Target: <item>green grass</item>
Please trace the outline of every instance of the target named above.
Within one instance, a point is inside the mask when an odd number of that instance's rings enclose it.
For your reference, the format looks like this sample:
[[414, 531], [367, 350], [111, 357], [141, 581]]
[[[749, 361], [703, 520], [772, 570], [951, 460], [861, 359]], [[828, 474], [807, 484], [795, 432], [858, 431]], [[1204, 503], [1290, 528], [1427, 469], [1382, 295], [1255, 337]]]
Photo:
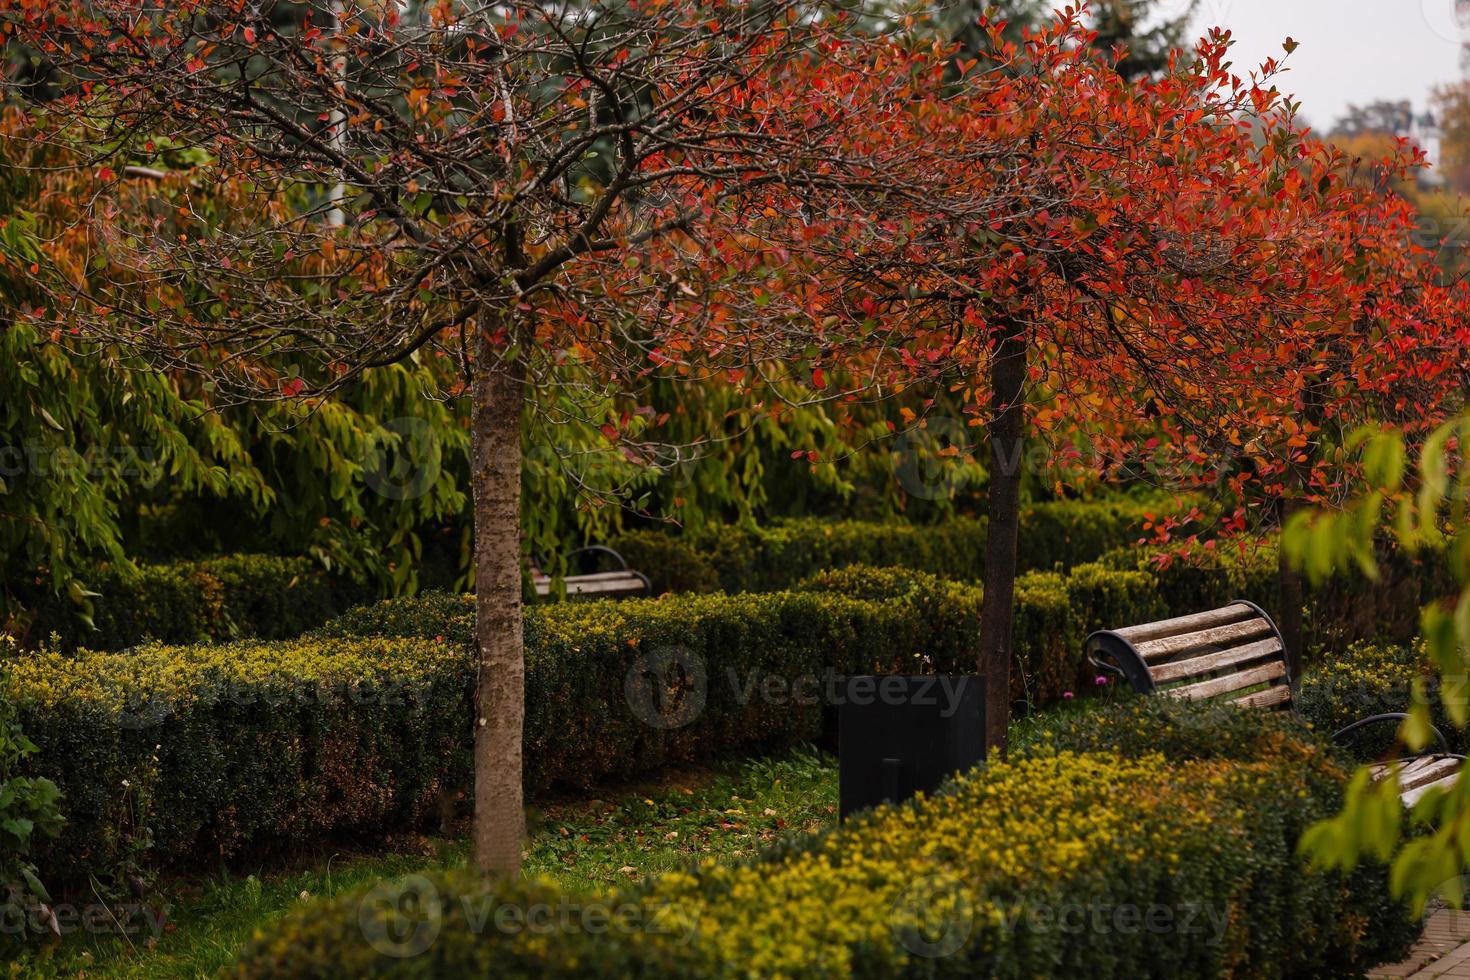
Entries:
[[1014, 718], [1009, 729], [1009, 745], [1014, 749], [1021, 749], [1047, 740], [1048, 736], [1064, 725], [1086, 715], [1094, 713], [1119, 700], [1135, 697], [1125, 686], [1115, 681], [1105, 688], [1092, 692], [1087, 692], [1087, 696], [1064, 700], [1043, 710], [1031, 712]]
[[[548, 877], [569, 888], [592, 890], [677, 868], [706, 856], [731, 861], [750, 855], [783, 834], [818, 830], [836, 821], [837, 787], [835, 760], [807, 749], [775, 756], [675, 774], [652, 784], [627, 787], [600, 800], [552, 803], [530, 813], [531, 829], [525, 864], [527, 874]], [[164, 882], [155, 900], [168, 905], [166, 926], [155, 942], [147, 929], [127, 940], [76, 935], [16, 966], [18, 976], [126, 978], [189, 978], [212, 976], [229, 963], [249, 937], [301, 902], [330, 897], [378, 881], [412, 873], [455, 868], [467, 863], [468, 847], [460, 837], [401, 837], [387, 840], [371, 854], [344, 852], [302, 856], [297, 866], [223, 875], [204, 881]]]

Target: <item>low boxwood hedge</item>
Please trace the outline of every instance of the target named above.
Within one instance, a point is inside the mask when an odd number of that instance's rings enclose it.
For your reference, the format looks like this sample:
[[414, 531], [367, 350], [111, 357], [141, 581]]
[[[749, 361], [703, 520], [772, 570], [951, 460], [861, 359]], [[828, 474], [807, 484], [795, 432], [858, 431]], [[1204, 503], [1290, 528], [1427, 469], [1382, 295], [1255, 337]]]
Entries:
[[[235, 854], [274, 842], [332, 832], [380, 831], [423, 824], [469, 784], [473, 678], [473, 604], [467, 596], [432, 595], [365, 606], [301, 640], [189, 646], [147, 645], [124, 653], [35, 654], [16, 660], [6, 691], [40, 751], [27, 765], [61, 784], [69, 821], [64, 836], [42, 859], [50, 874], [66, 880], [125, 864], [142, 852], [155, 865]], [[928, 579], [923, 597], [874, 601], [820, 592], [677, 596], [658, 600], [576, 603], [533, 608], [526, 615], [525, 780], [530, 793], [633, 776], [691, 760], [811, 740], [822, 732], [830, 681], [840, 674], [971, 670], [979, 597], [972, 589]]]
[[[763, 527], [728, 526], [710, 527], [679, 535], [654, 530], [625, 533], [609, 542], [633, 567], [649, 574], [656, 592], [777, 591], [818, 572], [853, 565], [900, 566], [956, 580], [977, 581], [983, 577], [988, 522], [983, 519], [959, 518], [930, 526], [893, 522], [790, 520]], [[1172, 508], [1162, 503], [1116, 498], [1097, 501], [1060, 501], [1027, 505], [1023, 510], [1018, 566], [1022, 571], [1064, 568], [1095, 560], [1107, 552], [1139, 541], [1151, 516]]]
[[[1378, 554], [1379, 576], [1373, 581], [1356, 572], [1338, 576], [1305, 591], [1304, 640], [1308, 651], [1322, 651], [1330, 657], [1356, 641], [1383, 638], [1405, 641], [1416, 635], [1422, 605], [1458, 591], [1445, 553], [1433, 550], [1410, 553], [1383, 543]], [[1154, 579], [1160, 605], [1168, 615], [1181, 615], [1217, 607], [1237, 597], [1254, 600], [1274, 616], [1280, 616], [1278, 541], [1274, 536], [1223, 543], [1215, 548], [1191, 547], [1185, 557], [1176, 557], [1178, 547], [1121, 548], [1104, 555], [1097, 564], [1109, 569], [1141, 571]], [[1104, 622], [1107, 626], [1147, 621], [1138, 617]]]
[[44, 654], [20, 657], [10, 662], [0, 696], [16, 706], [19, 721], [39, 751], [25, 761], [26, 772], [51, 777], [62, 790], [63, 834], [37, 856], [48, 881], [74, 884], [141, 865], [226, 858], [249, 848], [291, 843], [333, 832], [372, 832], [417, 825], [439, 812], [444, 795], [470, 784], [469, 701], [474, 666], [461, 647], [431, 640], [371, 639], [146, 647], [125, 653]]
[[210, 559], [139, 565], [135, 575], [107, 566], [99, 567], [88, 576], [85, 587], [91, 592], [92, 628], [79, 616], [80, 608], [66, 598], [48, 594], [28, 603], [31, 617], [26, 633], [32, 646], [44, 644], [55, 633], [61, 649], [118, 650], [148, 642], [191, 643], [241, 638], [288, 639], [369, 598], [366, 588], [330, 576], [309, 558], [266, 555], [236, 555]]
[[[1237, 598], [1246, 598], [1258, 602], [1273, 615], [1277, 613], [1278, 555], [1274, 538], [1260, 538], [1228, 542], [1213, 548], [1194, 546], [1181, 556], [1179, 547], [1163, 546], [1118, 549], [1101, 557], [1097, 563], [1106, 569], [1136, 571], [1151, 577], [1165, 615], [1175, 616], [1215, 608]], [[1127, 625], [1146, 620], [1134, 619], [1112, 625]]]
[[[539, 606], [526, 609], [527, 716], [524, 731], [527, 787], [535, 791], [559, 782], [585, 785], [599, 779], [625, 777], [691, 759], [814, 738], [822, 732], [829, 682], [839, 675], [973, 671], [980, 598], [975, 589], [903, 571], [920, 583], [911, 593], [886, 596], [811, 592], [666, 596], [662, 598]], [[474, 609], [470, 597], [431, 593], [423, 597], [387, 600], [351, 611], [312, 634], [316, 636], [443, 637], [469, 653], [474, 640]]]
[[[933, 798], [881, 809], [825, 834], [786, 842], [742, 865], [704, 863], [604, 897], [566, 894], [545, 883], [485, 882], [469, 876], [415, 877], [300, 909], [245, 949], [230, 975], [245, 980], [307, 976], [687, 977], [780, 976], [791, 978], [984, 976], [1215, 977], [1338, 977], [1402, 956], [1418, 929], [1401, 907], [1389, 901], [1382, 869], [1362, 868], [1351, 876], [1313, 872], [1294, 850], [1302, 828], [1337, 807], [1346, 773], [1337, 757], [1288, 721], [1256, 714], [1213, 735], [1215, 720], [1177, 721], [1184, 708], [1142, 705], [1090, 716], [1084, 729], [1056, 733], [1057, 742], [1086, 741], [1086, 751], [1054, 745], [966, 774]], [[1093, 735], [1106, 743], [1111, 733], [1121, 749], [1092, 749]]]
[[[1013, 638], [1012, 700], [1034, 706], [1054, 703], [1068, 693], [1091, 688], [1094, 677], [1082, 654], [1086, 637], [1098, 624], [1117, 621], [1144, 621], [1161, 617], [1162, 611], [1149, 574], [1135, 571], [1115, 571], [1090, 563], [1072, 569], [1071, 573], [1031, 572], [1017, 578]], [[816, 575], [796, 586], [798, 590], [824, 590], [867, 599], [903, 598], [916, 605], [925, 622], [955, 624], [968, 638], [961, 645], [972, 650], [978, 640], [979, 614], [983, 593], [980, 587], [943, 581], [934, 576], [905, 569], [853, 566]], [[957, 621], [929, 605], [943, 595], [966, 595], [974, 618]], [[973, 668], [973, 662], [941, 669], [967, 671]]]
[[[208, 645], [145, 645], [126, 652], [30, 655], [17, 661], [7, 690], [41, 751], [30, 763], [63, 786], [69, 821], [63, 840], [44, 858], [50, 873], [66, 879], [126, 863], [139, 853], [155, 864], [177, 863], [332, 831], [381, 831], [430, 821], [469, 783], [474, 614], [470, 596], [433, 594], [360, 606], [299, 640]], [[980, 589], [911, 570], [850, 568], [817, 576], [790, 593], [668, 596], [658, 599], [542, 605], [526, 610], [525, 784], [532, 794], [643, 774], [696, 759], [764, 749], [819, 737], [831, 719], [831, 686], [842, 674], [973, 673], [981, 603]], [[1142, 576], [1097, 572], [1067, 578], [1050, 572], [1024, 576], [1018, 588], [1016, 696], [1052, 701], [1083, 680], [1080, 651], [1086, 623], [1076, 613], [1148, 587]]]
[[[763, 659], [762, 675], [783, 679], [830, 673], [879, 673], [902, 670], [971, 674], [976, 668], [982, 589], [907, 568], [876, 568], [856, 565], [817, 574], [794, 585], [795, 593], [825, 593], [889, 606], [883, 622], [900, 624], [897, 633], [851, 634], [805, 660], [781, 659], [779, 647], [772, 647]], [[1093, 679], [1082, 653], [1087, 632], [1113, 617], [1157, 618], [1161, 611], [1150, 577], [1143, 572], [1110, 570], [1088, 564], [1069, 573], [1031, 572], [1017, 579], [1013, 642], [1012, 699], [1033, 706], [1059, 701], [1065, 694], [1090, 687]], [[729, 687], [730, 653], [710, 646], [703, 624], [733, 616], [755, 623], [764, 617], [749, 610], [787, 608], [795, 600], [791, 593], [746, 594], [666, 597], [650, 600], [537, 606], [526, 609], [526, 650], [552, 650], [547, 641], [568, 631], [602, 638], [604, 626], [617, 633], [609, 648], [636, 647], [641, 657], [659, 659], [661, 649], [686, 647], [698, 653], [701, 664], [719, 664]], [[315, 633], [321, 636], [446, 636], [467, 646], [473, 642], [473, 605], [467, 597], [432, 594], [386, 601], [352, 610]], [[737, 627], [722, 627], [719, 637], [739, 636]]]
[[[1467, 680], [1465, 674], [1445, 680], [1433, 664], [1421, 639], [1409, 642], [1365, 641], [1354, 643], [1314, 665], [1301, 680], [1297, 700], [1298, 710], [1324, 735], [1329, 735], [1356, 721], [1377, 714], [1408, 711], [1417, 698], [1423, 698], [1429, 708], [1431, 721], [1444, 734], [1452, 752], [1470, 754], [1470, 732], [1453, 725], [1444, 706], [1445, 696], [1466, 698]], [[1366, 728], [1350, 738], [1349, 745], [1360, 758], [1377, 758], [1397, 748], [1397, 727], [1389, 723]]]
[[[69, 878], [128, 862], [139, 852], [162, 864], [230, 854], [293, 836], [409, 827], [435, 818], [468, 785], [474, 622], [470, 597], [435, 594], [359, 607], [300, 640], [189, 646], [146, 645], [128, 652], [33, 655], [17, 660], [6, 691], [41, 751], [28, 765], [62, 785], [70, 823], [61, 842], [42, 858], [49, 873]], [[657, 599], [546, 605], [526, 610], [526, 784], [531, 793], [635, 776], [701, 758], [770, 748], [816, 737], [830, 720], [830, 683], [845, 673], [973, 672], [981, 604], [980, 588], [912, 570], [852, 567], [816, 575], [788, 593], [667, 596]], [[1085, 634], [1098, 623], [1139, 621], [1161, 615], [1151, 575], [1089, 565], [1067, 574], [1032, 572], [1018, 580], [1013, 697], [1041, 704], [1092, 684], [1080, 651]], [[1335, 691], [1322, 702], [1349, 714], [1348, 699]]]

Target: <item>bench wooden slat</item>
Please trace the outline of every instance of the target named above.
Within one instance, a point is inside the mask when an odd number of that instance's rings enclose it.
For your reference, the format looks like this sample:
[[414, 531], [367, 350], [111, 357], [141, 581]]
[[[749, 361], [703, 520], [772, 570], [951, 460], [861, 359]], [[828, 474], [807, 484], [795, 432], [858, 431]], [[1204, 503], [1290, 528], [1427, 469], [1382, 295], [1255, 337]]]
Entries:
[[1284, 684], [1279, 684], [1265, 690], [1248, 694], [1231, 700], [1232, 704], [1246, 708], [1290, 707], [1292, 695], [1291, 686]]
[[1376, 782], [1396, 772], [1401, 785], [1407, 788], [1417, 784], [1414, 780], [1415, 775], [1434, 765], [1438, 758], [1434, 756], [1421, 756], [1408, 760], [1398, 760], [1374, 765], [1370, 769], [1371, 778]]
[[[567, 576], [563, 579], [568, 595], [589, 594], [606, 594], [644, 591], [646, 587], [643, 579], [631, 572], [618, 571], [585, 575]], [[550, 595], [552, 580], [548, 577], [539, 577], [534, 581], [538, 595]]]
[[1412, 807], [1433, 789], [1440, 788], [1447, 790], [1453, 786], [1459, 777], [1461, 762], [1457, 759], [1440, 759], [1443, 765], [1432, 769], [1433, 776], [1437, 777], [1401, 792], [1399, 797], [1405, 806]]
[[1431, 789], [1440, 788], [1446, 790], [1452, 788], [1458, 778], [1458, 773], [1453, 773], [1433, 783], [1401, 793], [1400, 798], [1404, 806], [1411, 808], [1417, 804]]
[[1372, 781], [1376, 783], [1396, 772], [1400, 781], [1401, 785], [1411, 785], [1405, 780], [1411, 780], [1416, 772], [1433, 765], [1438, 759], [1434, 756], [1422, 756], [1407, 760], [1399, 760], [1376, 764], [1370, 767], [1370, 776]]
[[1432, 755], [1418, 757], [1409, 762], [1392, 764], [1397, 770], [1400, 787], [1405, 790], [1413, 789], [1434, 781], [1459, 768], [1459, 760], [1444, 756]]
[[1167, 696], [1189, 700], [1200, 700], [1244, 689], [1285, 677], [1285, 664], [1279, 660], [1261, 666], [1193, 684], [1168, 689], [1162, 692]]
[[1151, 669], [1150, 673], [1156, 683], [1160, 684], [1191, 677], [1200, 676], [1228, 668], [1243, 666], [1268, 656], [1281, 653], [1283, 648], [1279, 640], [1273, 637], [1218, 652], [1165, 663]]
[[1113, 630], [1116, 635], [1135, 645], [1146, 641], [1184, 633], [1193, 632], [1258, 616], [1258, 611], [1243, 603], [1236, 603], [1219, 609]]
[[1431, 755], [1412, 759], [1378, 764], [1370, 767], [1370, 776], [1374, 783], [1384, 780], [1396, 771], [1398, 775], [1401, 800], [1405, 806], [1412, 807], [1433, 787], [1450, 788], [1458, 778], [1463, 761], [1453, 756]]
[[1197, 631], [1133, 644], [1146, 663], [1153, 663], [1195, 650], [1226, 647], [1253, 640], [1275, 636], [1275, 631], [1271, 623], [1257, 615], [1252, 619]]

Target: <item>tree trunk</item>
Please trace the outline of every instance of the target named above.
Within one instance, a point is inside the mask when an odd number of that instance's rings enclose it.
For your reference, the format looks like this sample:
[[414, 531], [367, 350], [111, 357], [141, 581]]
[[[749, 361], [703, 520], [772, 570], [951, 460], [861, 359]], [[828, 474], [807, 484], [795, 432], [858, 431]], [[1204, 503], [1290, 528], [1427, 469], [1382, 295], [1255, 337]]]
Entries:
[[[1279, 550], [1278, 567], [1279, 627], [1282, 637], [1289, 674], [1294, 685], [1299, 680], [1304, 639], [1303, 620], [1304, 593], [1303, 576], [1288, 560], [1285, 549], [1281, 546]], [[1280, 521], [1283, 530], [1292, 515], [1303, 506], [1300, 500], [1284, 496], [1279, 505]]]
[[504, 363], [482, 327], [476, 351], [472, 424], [477, 647], [479, 652], [474, 749], [475, 770], [473, 844], [475, 865], [486, 875], [514, 875], [520, 870], [524, 832], [522, 749], [525, 676], [522, 623], [522, 568], [520, 534], [521, 460], [521, 419], [525, 395], [521, 362]]
[[1026, 345], [1023, 325], [1009, 320], [1001, 324], [993, 342], [993, 355], [990, 368], [991, 398], [990, 436], [992, 455], [987, 497], [989, 519], [980, 635], [979, 671], [986, 679], [986, 745], [992, 758], [1004, 758], [1009, 722], [1013, 619], [1025, 421], [1024, 388], [1027, 374]]
[[[1279, 629], [1281, 633], [1289, 675], [1294, 686], [1298, 681], [1305, 653], [1304, 644], [1303, 608], [1306, 599], [1303, 574], [1287, 560], [1284, 547], [1279, 550], [1278, 569]], [[1288, 446], [1287, 471], [1284, 478], [1284, 492], [1279, 501], [1278, 512], [1280, 526], [1283, 532], [1293, 515], [1304, 508], [1311, 489], [1311, 474], [1314, 451], [1301, 461], [1291, 458], [1292, 449]], [[1303, 418], [1310, 425], [1319, 429], [1325, 420], [1320, 389], [1314, 384], [1308, 383], [1303, 394]]]

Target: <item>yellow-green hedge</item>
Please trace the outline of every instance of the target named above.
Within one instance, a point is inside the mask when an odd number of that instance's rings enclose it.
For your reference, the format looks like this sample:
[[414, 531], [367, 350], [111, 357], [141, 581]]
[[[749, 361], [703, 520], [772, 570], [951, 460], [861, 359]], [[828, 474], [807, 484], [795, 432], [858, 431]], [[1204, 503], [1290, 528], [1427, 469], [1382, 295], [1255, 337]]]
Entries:
[[[4, 695], [16, 703], [24, 729], [41, 748], [27, 769], [54, 778], [65, 794], [66, 831], [41, 861], [52, 878], [74, 880], [141, 858], [156, 865], [211, 858], [330, 832], [374, 832], [417, 825], [443, 812], [444, 801], [469, 787], [474, 608], [468, 597], [439, 595], [365, 606], [312, 637], [269, 643], [143, 647], [124, 653], [35, 654], [15, 660]], [[961, 586], [934, 584], [939, 591], [923, 600], [868, 601], [839, 594], [702, 595], [538, 607], [526, 615], [527, 711], [525, 731], [526, 782], [530, 792], [638, 775], [702, 757], [749, 751], [813, 738], [822, 731], [829, 675], [970, 669], [979, 596]], [[687, 683], [684, 700], [665, 700], [659, 679]]]
[[[471, 597], [433, 594], [359, 607], [301, 640], [217, 645], [146, 645], [127, 652], [31, 655], [17, 661], [7, 688], [40, 752], [27, 766], [62, 785], [69, 822], [63, 839], [43, 858], [49, 874], [70, 880], [134, 859], [167, 865], [332, 831], [374, 831], [416, 825], [443, 812], [445, 802], [468, 787], [474, 616]], [[636, 776], [692, 760], [774, 747], [817, 737], [831, 721], [830, 686], [840, 675], [975, 671], [981, 590], [908, 570], [852, 568], [814, 578], [791, 592], [667, 596], [655, 599], [546, 605], [526, 610], [525, 780], [530, 793]], [[1086, 569], [1067, 578], [1051, 572], [1024, 575], [1018, 586], [1014, 696], [1041, 703], [1087, 682], [1080, 649], [1089, 621], [1104, 605], [1147, 602], [1146, 576]]]
[[469, 785], [468, 696], [472, 684], [473, 664], [460, 647], [427, 639], [356, 639], [173, 647], [153, 645], [132, 652], [32, 655], [11, 661], [2, 696], [16, 705], [22, 728], [40, 750], [24, 762], [27, 771], [52, 778], [63, 791], [64, 833], [38, 856], [45, 880], [65, 883], [112, 873], [131, 864], [216, 859], [276, 843], [294, 843], [330, 832], [371, 832], [419, 823], [438, 811], [441, 795]]
[[[1331, 977], [1351, 975], [1402, 954], [1417, 930], [1400, 907], [1388, 901], [1382, 869], [1362, 869], [1351, 878], [1312, 872], [1294, 851], [1301, 829], [1338, 805], [1345, 769], [1322, 745], [1280, 719], [1254, 717], [1254, 734], [1213, 732], [1215, 721], [1177, 722], [1179, 708], [1147, 705], [1088, 718], [1086, 736], [1116, 734], [1120, 747], [1079, 752], [1067, 743], [1085, 729], [1053, 733], [1054, 742], [1016, 760], [975, 770], [935, 797], [854, 819], [838, 831], [785, 844], [746, 864], [704, 863], [608, 897], [567, 895], [542, 882], [485, 884], [468, 876], [414, 879], [301, 909], [247, 947], [231, 974], [241, 980], [308, 976], [840, 978], [955, 977]], [[564, 910], [540, 931], [529, 928], [537, 909]], [[588, 912], [625, 910], [610, 929]], [[1169, 739], [1175, 729], [1186, 731], [1179, 752]]]
[[[1451, 751], [1470, 754], [1470, 732], [1455, 725], [1446, 712], [1444, 697], [1466, 697], [1466, 676], [1452, 677], [1447, 688], [1439, 670], [1435, 668], [1421, 638], [1409, 642], [1359, 641], [1320, 659], [1302, 676], [1296, 703], [1299, 711], [1325, 736], [1357, 721], [1377, 714], [1408, 711], [1418, 697], [1429, 707], [1431, 721], [1448, 740]], [[1397, 738], [1397, 725], [1383, 724], [1363, 729], [1351, 739], [1350, 746], [1360, 758], [1377, 758], [1389, 750]]]
[[[651, 576], [656, 592], [773, 591], [786, 588], [815, 573], [853, 565], [900, 566], [956, 580], [977, 581], [983, 578], [988, 523], [982, 518], [956, 518], [932, 526], [901, 522], [828, 521], [813, 519], [782, 521], [767, 527], [717, 526], [676, 535], [660, 531], [631, 531], [609, 542], [637, 569]], [[1133, 544], [1144, 535], [1144, 523], [1168, 506], [1127, 498], [1092, 501], [1060, 501], [1026, 505], [1023, 509], [1018, 567], [1023, 571], [1063, 568], [1095, 560], [1112, 550]]]

